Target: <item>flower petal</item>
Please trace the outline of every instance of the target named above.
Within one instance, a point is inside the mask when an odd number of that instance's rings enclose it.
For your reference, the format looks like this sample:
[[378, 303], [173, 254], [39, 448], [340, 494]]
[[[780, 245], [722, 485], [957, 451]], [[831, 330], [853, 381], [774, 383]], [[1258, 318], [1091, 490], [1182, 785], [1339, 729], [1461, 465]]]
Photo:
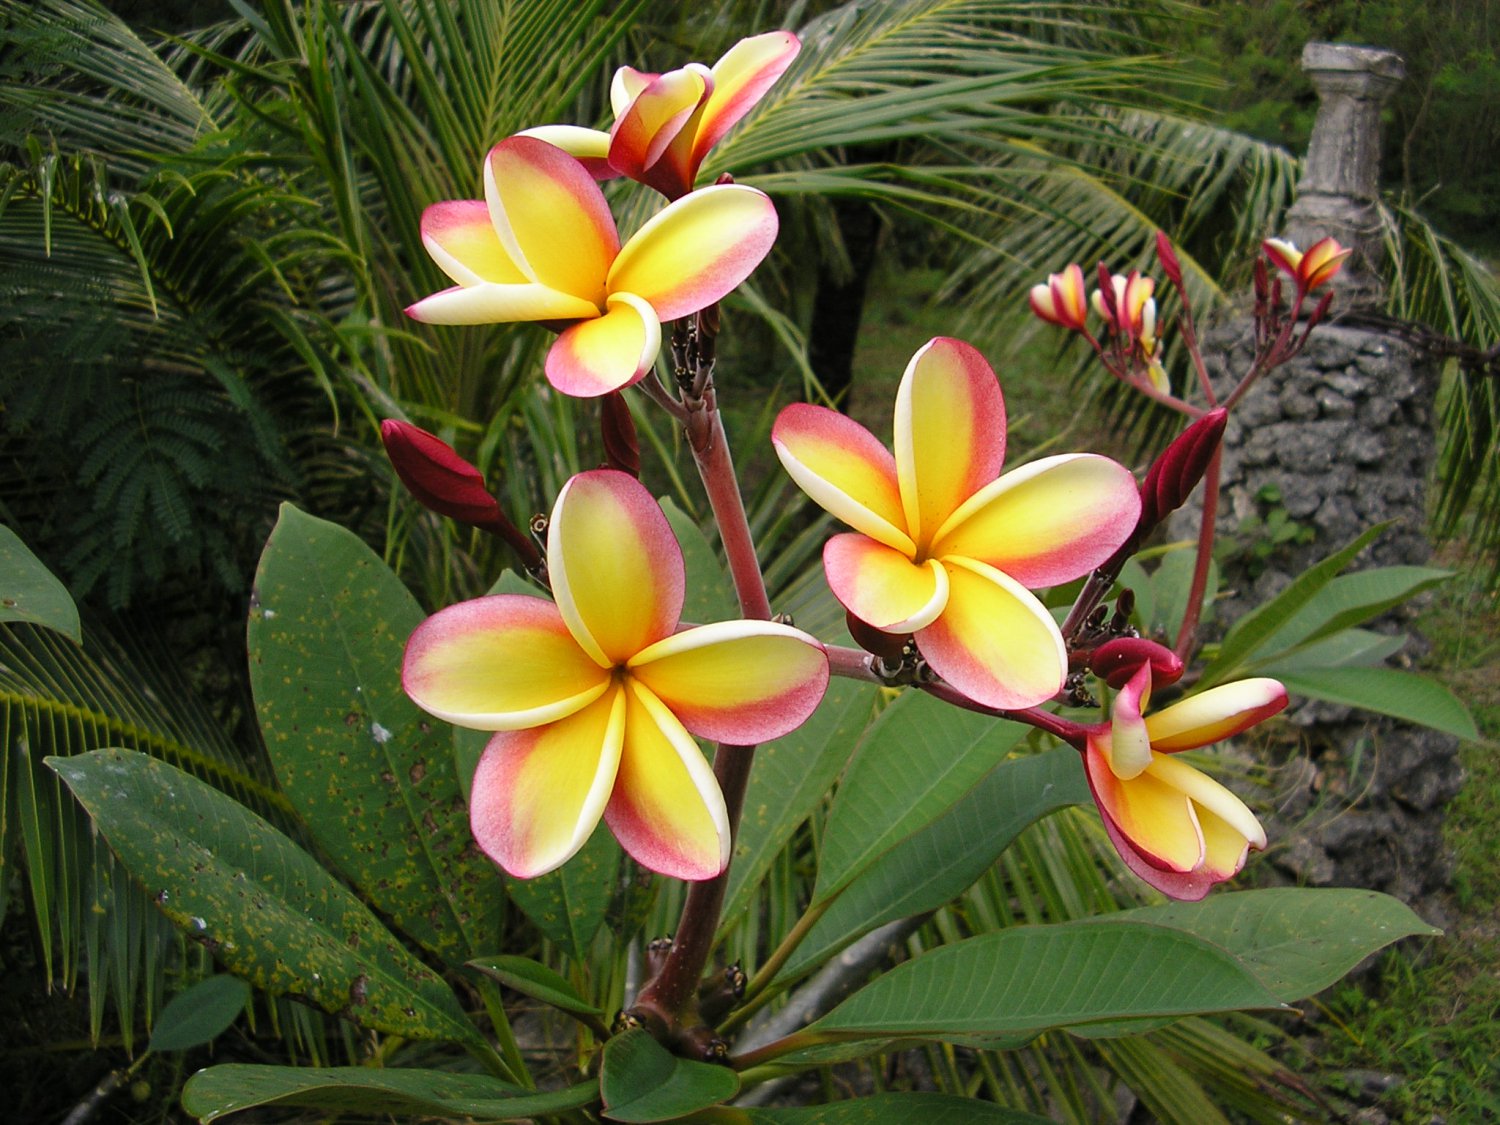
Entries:
[[983, 564], [961, 559], [943, 560], [950, 584], [948, 606], [933, 624], [914, 634], [918, 649], [936, 672], [961, 692], [988, 706], [1011, 709], [1033, 706], [1053, 696], [1063, 685], [1068, 664], [1061, 634], [1049, 611], [1016, 580]]
[[1236, 828], [1204, 807], [1194, 806], [1205, 841], [1205, 857], [1200, 869], [1217, 883], [1231, 878], [1243, 868], [1251, 847], [1263, 848], [1264, 844], [1255, 845]]
[[1218, 686], [1175, 703], [1146, 718], [1146, 725], [1154, 749], [1163, 754], [1204, 746], [1236, 734], [1281, 711], [1288, 703], [1285, 688], [1276, 680], [1262, 677], [1249, 679]]
[[1239, 797], [1211, 777], [1184, 761], [1157, 753], [1145, 773], [1185, 795], [1197, 806], [1207, 810], [1225, 822], [1257, 848], [1264, 848], [1267, 841], [1264, 830], [1254, 815]]
[[533, 137], [515, 136], [498, 143], [490, 152], [484, 166], [486, 198], [497, 234], [514, 261], [532, 280], [591, 302], [602, 309], [605, 296], [604, 280], [619, 248], [618, 232], [603, 196], [592, 176], [575, 158], [551, 144]]
[[1129, 841], [1133, 848], [1150, 866], [1177, 872], [1191, 872], [1203, 862], [1204, 848], [1200, 829], [1189, 800], [1185, 795], [1148, 772], [1128, 781], [1118, 778], [1092, 740], [1085, 754], [1085, 765], [1090, 785], [1101, 813]]
[[640, 71], [627, 65], [618, 68], [612, 80], [610, 92], [613, 116], [617, 119], [629, 108], [632, 101], [655, 80], [661, 76], [657, 73]]
[[671, 877], [688, 880], [707, 880], [721, 873], [729, 861], [731, 835], [724, 800], [715, 777], [696, 742], [661, 701], [640, 683], [630, 682], [623, 752], [613, 794], [603, 815], [624, 849], [645, 867]]
[[1123, 780], [1133, 779], [1148, 767], [1152, 759], [1152, 752], [1147, 729], [1142, 714], [1149, 702], [1152, 679], [1150, 664], [1143, 664], [1118, 693], [1112, 706], [1109, 745], [1109, 762], [1112, 772]]
[[673, 632], [684, 602], [685, 575], [682, 554], [663, 512], [644, 486], [627, 474], [612, 470], [595, 470], [575, 475], [565, 484], [555, 503], [548, 528], [547, 562], [558, 610], [579, 645], [603, 667], [619, 666], [641, 650]]
[[800, 49], [800, 41], [788, 31], [775, 31], [739, 40], [712, 68], [713, 86], [699, 122], [692, 152], [693, 167], [697, 168], [707, 153], [762, 97], [794, 60]]
[[974, 558], [1008, 574], [1029, 588], [1050, 586], [1079, 577], [1109, 558], [1135, 529], [1140, 510], [1139, 490], [1130, 471], [1108, 458], [1089, 454], [1068, 454], [1040, 459], [1005, 474], [969, 498], [939, 531], [931, 547], [935, 555]]
[[497, 595], [459, 603], [438, 612], [418, 626], [407, 643], [402, 670], [403, 688], [418, 706], [438, 717], [462, 726], [486, 730], [516, 730], [552, 722], [574, 713], [600, 697], [609, 685], [609, 676], [577, 645], [555, 606], [543, 599], [517, 595]]
[[691, 190], [697, 167], [692, 161], [693, 137], [696, 132], [696, 119], [713, 84], [708, 70], [699, 64], [692, 64], [657, 76], [634, 96], [613, 126], [608, 161], [623, 174], [656, 188], [673, 199]]
[[480, 200], [452, 200], [429, 205], [420, 219], [422, 242], [434, 260], [458, 285], [469, 286], [485, 282], [524, 284], [530, 280], [515, 263], [500, 241], [491, 221], [487, 204]]
[[620, 251], [608, 275], [609, 293], [630, 292], [650, 302], [663, 322], [700, 310], [725, 296], [741, 283], [765, 257], [774, 243], [779, 225], [775, 210], [766, 194], [744, 185], [726, 185], [703, 188], [667, 206], [639, 229]]
[[822, 407], [800, 403], [787, 406], [778, 416], [772, 432], [772, 442], [785, 469], [799, 487], [827, 511], [856, 530], [911, 557], [916, 546], [904, 530], [905, 524], [896, 477], [894, 458], [868, 430], [841, 413]]
[[422, 299], [404, 310], [407, 315], [420, 322], [444, 325], [464, 325], [540, 321], [567, 321], [598, 316], [598, 309], [592, 303], [540, 284], [481, 284], [452, 287]]
[[856, 617], [877, 629], [892, 633], [907, 633], [930, 626], [945, 610], [949, 600], [949, 574], [937, 560], [915, 564], [908, 555], [860, 534], [840, 534], [827, 541], [822, 558], [829, 586], [837, 599]]
[[532, 730], [497, 734], [487, 745], [474, 776], [470, 802], [470, 826], [480, 848], [513, 876], [529, 879], [558, 867], [583, 847], [599, 821], [614, 786], [626, 727], [626, 703], [624, 691], [617, 689], [572, 716]]
[[539, 139], [558, 147], [580, 161], [596, 181], [614, 178], [621, 174], [608, 163], [608, 154], [611, 138], [608, 132], [572, 125], [559, 124], [529, 128], [516, 135]]
[[750, 745], [778, 738], [799, 726], [816, 708], [826, 689], [829, 674], [826, 654], [815, 638], [786, 625], [757, 621], [729, 621], [695, 627], [669, 636], [637, 654], [628, 664], [633, 678], [648, 687], [694, 735], [738, 745]]
[[999, 385], [990, 366], [972, 345], [940, 336], [928, 342], [912, 357], [901, 381], [896, 399], [894, 459], [907, 528], [921, 550], [926, 547], [949, 516], [977, 490], [997, 478], [1003, 463], [1005, 440], [1005, 410]]
[[1126, 867], [1144, 882], [1166, 895], [1180, 901], [1198, 901], [1205, 897], [1214, 884], [1220, 881], [1206, 871], [1203, 865], [1189, 872], [1180, 872], [1162, 869], [1139, 850], [1122, 833], [1100, 806], [1101, 820], [1106, 833]]
[[573, 324], [562, 332], [546, 357], [545, 373], [552, 386], [562, 393], [577, 397], [596, 397], [635, 383], [650, 370], [660, 349], [660, 324], [655, 312], [647, 302], [631, 294], [621, 293], [609, 296], [605, 315]]

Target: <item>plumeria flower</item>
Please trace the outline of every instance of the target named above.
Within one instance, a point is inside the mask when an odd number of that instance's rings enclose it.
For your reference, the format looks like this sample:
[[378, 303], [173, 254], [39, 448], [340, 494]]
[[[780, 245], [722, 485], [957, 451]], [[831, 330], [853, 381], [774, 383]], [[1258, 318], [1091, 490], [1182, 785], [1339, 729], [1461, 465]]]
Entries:
[[1290, 276], [1297, 287], [1299, 295], [1308, 293], [1328, 283], [1340, 270], [1344, 261], [1353, 250], [1342, 246], [1333, 237], [1325, 237], [1312, 245], [1306, 252], [1299, 251], [1292, 242], [1279, 239], [1267, 239], [1262, 243], [1263, 250], [1275, 266]]
[[493, 147], [484, 164], [485, 200], [454, 200], [430, 205], [422, 215], [422, 240], [433, 259], [458, 284], [411, 305], [405, 312], [421, 322], [452, 325], [536, 321], [561, 332], [546, 358], [545, 371], [554, 388], [573, 396], [594, 397], [635, 383], [651, 368], [661, 346], [661, 323], [696, 312], [719, 300], [743, 281], [769, 252], [779, 228], [775, 210], [765, 194], [740, 184], [709, 187], [664, 208], [622, 245], [614, 221], [596, 182], [576, 159], [549, 143], [530, 137], [512, 137]]
[[616, 122], [609, 133], [569, 126], [543, 126], [524, 133], [553, 143], [591, 163], [597, 172], [603, 166], [645, 184], [674, 200], [692, 191], [701, 165], [708, 152], [763, 96], [797, 56], [801, 42], [790, 32], [776, 31], [740, 40], [711, 69], [696, 62], [662, 74], [645, 73], [626, 66], [617, 71], [611, 86], [611, 100]]
[[1201, 771], [1171, 755], [1225, 739], [1284, 709], [1288, 700], [1282, 684], [1264, 677], [1218, 686], [1173, 704], [1152, 715], [1145, 715], [1152, 687], [1153, 665], [1146, 661], [1114, 698], [1110, 723], [1092, 729], [1087, 736], [1084, 768], [1108, 835], [1128, 867], [1144, 881], [1175, 899], [1200, 900], [1212, 886], [1234, 876], [1244, 865], [1249, 848], [1264, 849], [1267, 836], [1254, 815], [1236, 795]]
[[1060, 690], [1068, 667], [1063, 640], [1051, 614], [1028, 589], [1070, 581], [1107, 559], [1134, 530], [1141, 504], [1132, 474], [1108, 458], [1079, 454], [1043, 458], [1001, 476], [1005, 447], [1005, 410], [993, 370], [972, 346], [957, 340], [937, 337], [916, 353], [903, 376], [896, 399], [894, 456], [866, 429], [834, 410], [798, 403], [783, 409], [772, 432], [778, 456], [796, 483], [820, 505], [856, 530], [830, 539], [824, 550], [825, 573], [833, 593], [856, 618], [889, 634], [911, 633], [923, 658], [949, 684], [978, 702], [998, 708], [1024, 708], [1041, 702]]
[[1046, 283], [1033, 286], [1029, 295], [1029, 303], [1035, 315], [1047, 322], [1072, 330], [1081, 331], [1085, 330], [1088, 307], [1084, 275], [1080, 266], [1075, 263], [1068, 265], [1061, 274], [1050, 274]]
[[1098, 289], [1094, 290], [1091, 300], [1094, 309], [1110, 328], [1124, 335], [1134, 337], [1140, 335], [1145, 319], [1147, 306], [1150, 305], [1152, 325], [1154, 331], [1155, 307], [1153, 298], [1154, 280], [1133, 270], [1127, 275], [1109, 275], [1112, 302], [1106, 302], [1104, 293]]
[[694, 736], [746, 746], [780, 737], [799, 726], [820, 702], [829, 676], [826, 654], [817, 640], [789, 626], [761, 621], [730, 621], [677, 630], [685, 592], [682, 553], [660, 508], [643, 486], [625, 473], [599, 469], [572, 477], [557, 499], [547, 531], [547, 565], [557, 603], [522, 595], [488, 596], [449, 607], [420, 625], [407, 643], [402, 686], [420, 708], [457, 725], [496, 732], [483, 753], [471, 786], [471, 826], [479, 846], [513, 876], [530, 878], [560, 866], [586, 843], [602, 815], [626, 852], [652, 871], [697, 881], [722, 873], [730, 854], [730, 833], [723, 797]]

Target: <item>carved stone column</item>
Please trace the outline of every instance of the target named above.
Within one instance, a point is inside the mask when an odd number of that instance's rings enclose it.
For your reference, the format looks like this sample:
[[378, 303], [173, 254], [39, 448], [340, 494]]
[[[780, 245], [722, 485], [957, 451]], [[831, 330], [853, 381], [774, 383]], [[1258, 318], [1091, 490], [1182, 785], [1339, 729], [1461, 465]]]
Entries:
[[1321, 98], [1296, 199], [1287, 216], [1287, 235], [1301, 250], [1329, 234], [1354, 251], [1334, 284], [1339, 310], [1380, 307], [1382, 299], [1379, 270], [1383, 253], [1378, 212], [1381, 107], [1404, 75], [1404, 62], [1398, 54], [1387, 50], [1326, 43], [1308, 43], [1302, 53], [1302, 68], [1308, 72]]

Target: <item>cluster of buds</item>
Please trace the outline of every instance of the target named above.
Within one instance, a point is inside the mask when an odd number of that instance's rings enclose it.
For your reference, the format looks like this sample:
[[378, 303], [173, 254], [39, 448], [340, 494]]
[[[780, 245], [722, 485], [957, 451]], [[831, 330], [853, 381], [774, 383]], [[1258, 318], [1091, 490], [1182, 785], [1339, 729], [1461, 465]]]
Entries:
[[[1031, 289], [1028, 302], [1039, 319], [1083, 334], [1112, 373], [1156, 396], [1170, 395], [1170, 386], [1161, 359], [1161, 342], [1157, 330], [1157, 308], [1154, 296], [1155, 281], [1134, 270], [1125, 275], [1112, 274], [1102, 262], [1098, 269], [1099, 285], [1086, 300], [1086, 283], [1082, 268], [1075, 263]], [[1088, 311], [1090, 306], [1102, 322], [1101, 341], [1088, 328]]]

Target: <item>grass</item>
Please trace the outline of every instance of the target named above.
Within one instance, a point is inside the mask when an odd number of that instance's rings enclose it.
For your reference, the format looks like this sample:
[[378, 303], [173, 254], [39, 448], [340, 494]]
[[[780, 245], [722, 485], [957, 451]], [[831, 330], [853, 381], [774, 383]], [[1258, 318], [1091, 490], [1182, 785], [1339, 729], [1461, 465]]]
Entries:
[[1327, 1007], [1330, 1026], [1318, 1060], [1334, 1093], [1350, 1093], [1341, 1075], [1360, 1070], [1393, 1074], [1398, 1082], [1379, 1099], [1378, 1106], [1398, 1122], [1500, 1123], [1500, 902], [1500, 680], [1500, 607], [1474, 577], [1453, 582], [1424, 617], [1420, 626], [1434, 645], [1428, 664], [1470, 706], [1483, 740], [1460, 747], [1467, 783], [1448, 811], [1444, 835], [1457, 860], [1447, 932], [1439, 941], [1398, 949], [1386, 958], [1377, 977], [1363, 986], [1336, 988]]

